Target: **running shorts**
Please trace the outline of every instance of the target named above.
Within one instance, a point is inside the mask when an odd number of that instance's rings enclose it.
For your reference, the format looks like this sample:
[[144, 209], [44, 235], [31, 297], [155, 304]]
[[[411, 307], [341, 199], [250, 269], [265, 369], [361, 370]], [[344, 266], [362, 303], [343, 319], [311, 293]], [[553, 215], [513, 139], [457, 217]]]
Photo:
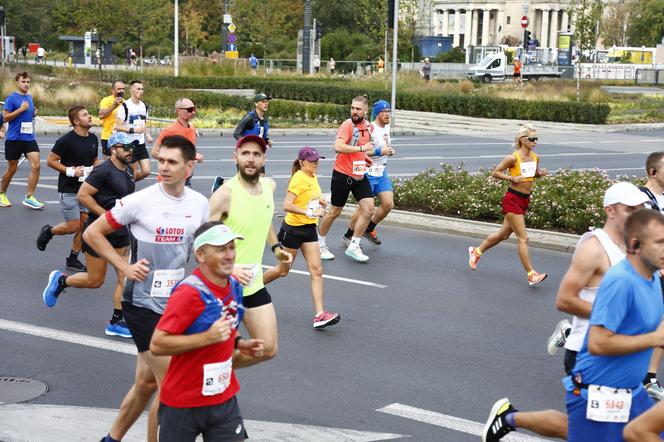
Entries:
[[564, 356], [564, 368], [567, 375], [571, 375], [576, 362], [578, 352], [576, 351], [566, 349]]
[[385, 192], [393, 192], [393, 186], [391, 180], [386, 171], [382, 176], [378, 177], [367, 175], [371, 188], [373, 195], [376, 196], [380, 193]]
[[61, 212], [65, 221], [79, 220], [81, 217], [81, 213], [89, 213], [89, 209], [81, 204], [79, 202], [78, 197], [76, 193], [59, 193], [59, 203]]
[[366, 175], [360, 180], [356, 180], [352, 177], [334, 170], [331, 180], [331, 204], [336, 207], [344, 207], [351, 192], [357, 201], [367, 198], [373, 199], [374, 195], [373, 195], [369, 181]]
[[15, 161], [20, 159], [21, 155], [25, 155], [27, 158], [27, 154], [31, 152], [41, 152], [36, 141], [6, 140], [5, 143], [5, 159], [8, 161]]
[[254, 308], [258, 307], [272, 303], [270, 294], [264, 286], [263, 288], [251, 295], [243, 297], [243, 304], [246, 309]]
[[299, 249], [303, 243], [314, 242], [318, 242], [318, 236], [316, 228], [316, 224], [307, 224], [299, 226], [291, 226], [284, 221], [281, 226], [278, 236], [278, 240], [284, 247], [292, 249]]
[[161, 315], [147, 308], [135, 306], [128, 302], [122, 300], [122, 307], [124, 320], [131, 333], [136, 346], [139, 353], [145, 352], [149, 350], [151, 338], [156, 327], [161, 317]]
[[101, 139], [101, 146], [102, 154], [108, 157], [112, 156], [111, 155], [111, 151], [109, 147], [108, 146], [108, 139]]
[[502, 214], [513, 213], [519, 215], [525, 215], [529, 205], [530, 199], [530, 195], [519, 192], [509, 187], [502, 200]]
[[132, 152], [132, 163], [138, 162], [138, 161], [150, 158], [147, 150], [145, 144], [138, 144], [140, 145], [135, 145], [135, 146]]

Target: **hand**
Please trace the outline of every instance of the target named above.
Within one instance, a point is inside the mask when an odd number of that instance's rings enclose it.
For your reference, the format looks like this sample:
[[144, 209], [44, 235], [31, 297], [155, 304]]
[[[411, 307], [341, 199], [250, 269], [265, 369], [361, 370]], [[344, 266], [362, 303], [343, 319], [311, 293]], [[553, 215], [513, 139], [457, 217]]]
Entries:
[[374, 144], [373, 142], [369, 142], [361, 146], [363, 152], [366, 152], [374, 148]]
[[[29, 109], [29, 103], [27, 100], [23, 100], [20, 107], [18, 108], [22, 111], [20, 112], [23, 112]], [[35, 111], [36, 113], [36, 108]]]
[[523, 176], [511, 176], [510, 181], [513, 183], [519, 183], [523, 182], [524, 179]]
[[204, 158], [201, 153], [196, 153], [195, 158], [196, 162], [201, 163], [203, 162]]
[[261, 339], [240, 339], [237, 343], [237, 350], [241, 353], [247, 355], [255, 357], [262, 357], [264, 349], [264, 341]]
[[248, 285], [254, 276], [253, 270], [253, 266], [247, 265], [234, 265], [232, 276], [239, 282], [244, 286]]
[[145, 259], [141, 259], [135, 263], [127, 266], [122, 272], [127, 279], [138, 281], [144, 281], [146, 277], [149, 272], [149, 261]]
[[38, 109], [36, 106], [34, 109], [33, 117], [36, 117], [38, 114]]
[[74, 176], [76, 177], [80, 177], [84, 175], [84, 167], [82, 166], [78, 166], [76, 167], [75, 168], [75, 172]]
[[116, 107], [118, 106], [124, 101], [122, 97], [116, 97], [116, 99], [114, 101], [114, 106]]
[[383, 155], [392, 156], [395, 154], [395, 150], [390, 146], [385, 146], [387, 147], [382, 148], [382, 153]]
[[230, 338], [231, 332], [231, 320], [226, 317], [226, 312], [223, 312], [221, 318], [214, 322], [206, 332], [209, 344], [215, 344], [226, 341]]
[[[146, 140], [148, 144], [150, 144], [154, 141], [153, 140], [152, 136], [148, 133], [146, 135]], [[147, 128], [143, 128], [145, 132], [145, 130]]]
[[319, 201], [319, 205], [320, 203], [321, 207], [326, 208], [328, 204], [327, 200], [324, 198], [320, 198]]
[[367, 167], [371, 167], [373, 163], [373, 159], [367, 154], [365, 152], [365, 160]]
[[539, 174], [541, 176], [547, 176], [549, 175], [548, 170], [543, 168], [544, 169], [540, 169]]
[[5, 138], [5, 136], [4, 132], [0, 131], [0, 139]]
[[277, 259], [283, 263], [288, 264], [292, 264], [293, 258], [292, 254], [286, 251], [279, 247], [278, 246], [275, 250], [275, 255]]
[[317, 217], [317, 218], [321, 217], [325, 214], [325, 210], [324, 207], [318, 207], [312, 212], [313, 217]]

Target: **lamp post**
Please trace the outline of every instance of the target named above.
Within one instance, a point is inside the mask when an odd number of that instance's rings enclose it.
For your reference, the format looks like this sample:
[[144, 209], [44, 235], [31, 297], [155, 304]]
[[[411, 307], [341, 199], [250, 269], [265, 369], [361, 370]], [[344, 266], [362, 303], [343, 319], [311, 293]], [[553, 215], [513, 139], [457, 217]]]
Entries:
[[393, 37], [392, 67], [392, 80], [391, 103], [391, 128], [395, 127], [396, 96], [397, 64], [398, 33], [398, 22], [399, 0], [394, 0], [394, 14]]
[[179, 49], [178, 51], [179, 45], [179, 4], [178, 0], [175, 0], [174, 7], [174, 76], [177, 77], [179, 76]]

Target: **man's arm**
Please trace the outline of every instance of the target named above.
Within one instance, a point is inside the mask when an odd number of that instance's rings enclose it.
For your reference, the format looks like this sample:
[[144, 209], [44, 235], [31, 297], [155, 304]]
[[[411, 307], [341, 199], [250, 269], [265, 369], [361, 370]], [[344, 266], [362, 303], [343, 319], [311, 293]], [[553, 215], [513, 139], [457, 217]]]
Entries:
[[58, 172], [66, 175], [70, 177], [79, 177], [83, 176], [84, 172], [83, 166], [73, 166], [67, 167], [61, 163], [61, 157], [57, 154], [51, 151], [47, 158], [47, 165], [51, 168]]
[[335, 142], [335, 151], [338, 153], [346, 153], [363, 152], [368, 153], [374, 146], [373, 142], [369, 142], [363, 145], [359, 146], [355, 146], [347, 144], [341, 138], [337, 138]]
[[93, 196], [98, 193], [98, 189], [93, 186], [86, 181], [82, 183], [77, 196], [79, 203], [87, 208], [95, 215], [99, 217], [104, 216], [105, 211], [96, 201]]
[[[291, 264], [293, 260], [293, 257], [291, 253], [287, 252], [280, 247], [276, 247], [274, 250], [275, 257], [280, 261], [286, 264]], [[271, 222], [270, 224], [266, 240], [267, 244], [272, 248], [273, 246], [279, 243], [274, 225]], [[277, 185], [275, 180], [270, 178], [266, 180], [268, 181], [272, 187], [272, 193], [274, 194]]]
[[98, 114], [98, 118], [102, 120], [106, 118], [123, 102], [123, 98], [121, 97], [116, 97], [114, 101], [111, 102], [109, 107], [101, 108], [100, 109]]
[[639, 352], [651, 348], [664, 346], [664, 320], [654, 332], [638, 335], [624, 335], [615, 333], [600, 325], [591, 325], [588, 332], [588, 349], [591, 354], [596, 355], [613, 356], [629, 354]]
[[29, 104], [27, 100], [23, 100], [21, 106], [17, 109], [11, 112], [10, 112], [5, 109], [3, 109], [3, 119], [5, 123], [11, 122], [12, 121], [20, 115], [20, 114], [29, 109]]
[[251, 113], [247, 113], [240, 121], [237, 125], [234, 131], [233, 136], [235, 140], [239, 140], [242, 136], [242, 133], [248, 128], [250, 123], [253, 124], [253, 119], [250, 114]]
[[492, 177], [503, 180], [516, 182], [520, 182], [521, 178], [519, 177], [510, 177], [512, 176], [503, 172], [508, 169], [514, 165], [516, 160], [513, 155], [508, 155], [501, 161], [491, 173]]
[[209, 208], [210, 212], [209, 217], [209, 221], [223, 221], [230, 210], [231, 198], [231, 190], [225, 185], [224, 185], [212, 195], [209, 201]]
[[583, 242], [575, 254], [569, 268], [564, 276], [559, 288], [556, 300], [556, 308], [560, 311], [584, 318], [589, 318], [592, 310], [592, 303], [581, 299], [579, 294], [582, 289], [589, 286], [592, 281], [593, 276], [601, 272], [602, 268], [607, 265], [608, 258], [604, 252], [597, 238], [593, 237]]
[[154, 355], [161, 356], [167, 356], [185, 353], [200, 348], [226, 341], [230, 338], [232, 330], [230, 320], [226, 318], [226, 313], [224, 312], [221, 318], [211, 325], [209, 329], [203, 332], [189, 335], [179, 335], [171, 334], [163, 330], [156, 328], [153, 334], [150, 345], [150, 350]]

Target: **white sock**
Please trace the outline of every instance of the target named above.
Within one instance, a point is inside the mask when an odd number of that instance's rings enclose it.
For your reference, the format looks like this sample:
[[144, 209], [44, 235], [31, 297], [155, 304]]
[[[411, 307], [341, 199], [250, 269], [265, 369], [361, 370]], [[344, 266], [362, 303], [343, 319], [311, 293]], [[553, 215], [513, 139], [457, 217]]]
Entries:
[[320, 246], [323, 247], [326, 245], [326, 237], [321, 235], [318, 236], [318, 241]]
[[355, 244], [355, 245], [359, 246], [360, 244], [361, 237], [357, 237], [353, 236], [351, 240], [351, 244]]

